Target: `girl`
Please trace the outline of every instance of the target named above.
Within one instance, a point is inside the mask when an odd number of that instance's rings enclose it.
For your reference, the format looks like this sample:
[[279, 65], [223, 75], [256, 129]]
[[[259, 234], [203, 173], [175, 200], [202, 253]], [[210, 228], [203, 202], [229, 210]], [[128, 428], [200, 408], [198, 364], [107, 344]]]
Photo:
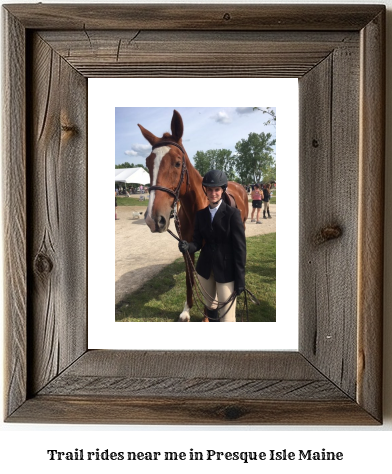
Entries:
[[192, 254], [202, 248], [197, 264], [196, 270], [201, 286], [209, 322], [236, 322], [235, 312], [236, 308], [236, 298], [233, 304], [229, 303], [217, 310], [217, 303], [211, 301], [211, 297], [220, 303], [224, 303], [235, 290], [237, 296], [243, 292], [245, 288], [246, 243], [244, 226], [241, 219], [240, 211], [236, 208], [229, 206], [221, 199], [227, 187], [227, 176], [220, 170], [210, 170], [204, 177], [202, 183], [203, 189], [210, 205], [196, 213], [194, 232], [192, 242], [179, 241], [179, 251], [184, 252], [188, 251]]
[[262, 202], [263, 196], [264, 198], [263, 191], [260, 190], [259, 185], [255, 184], [254, 189], [251, 194], [252, 200], [252, 205], [251, 222], [255, 222], [254, 217], [254, 213], [257, 208], [256, 215], [256, 224], [261, 224], [261, 222], [259, 218]]

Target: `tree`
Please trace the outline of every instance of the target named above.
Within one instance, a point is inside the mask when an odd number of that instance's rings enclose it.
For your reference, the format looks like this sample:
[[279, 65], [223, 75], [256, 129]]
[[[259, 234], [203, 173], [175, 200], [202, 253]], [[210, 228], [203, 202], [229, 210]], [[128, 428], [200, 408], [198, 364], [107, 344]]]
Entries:
[[229, 181], [235, 180], [235, 158], [232, 154], [231, 150], [225, 149], [219, 149], [215, 151], [215, 169], [218, 169], [224, 171]]
[[226, 149], [213, 149], [205, 151], [197, 151], [194, 158], [195, 167], [203, 177], [210, 169], [218, 169], [224, 171], [229, 181], [230, 180], [234, 180], [236, 178], [235, 171], [235, 158], [230, 150]]
[[263, 181], [264, 183], [271, 182], [276, 182], [276, 163], [275, 165], [266, 170], [264, 175], [263, 176]]
[[253, 107], [253, 110], [258, 110], [265, 114], [269, 115], [271, 118], [264, 123], [264, 125], [272, 125], [276, 126], [276, 114], [275, 110], [271, 107], [260, 108], [258, 107]]
[[119, 169], [132, 168], [139, 167], [143, 168], [146, 172], [148, 172], [148, 168], [142, 165], [143, 164], [138, 164], [136, 165], [132, 163], [131, 165], [129, 162], [125, 162], [121, 164], [115, 164], [115, 169]]
[[211, 167], [210, 159], [206, 152], [201, 151], [197, 151], [194, 157], [194, 159], [195, 167], [202, 177], [203, 176], [211, 169]]
[[266, 134], [263, 132], [259, 134], [253, 132], [249, 134], [247, 139], [243, 139], [236, 144], [235, 147], [237, 151], [235, 162], [236, 169], [242, 183], [260, 183], [264, 177], [268, 174], [275, 165], [274, 150], [273, 146], [275, 145], [276, 141], [269, 132]]
[[115, 164], [115, 169], [131, 168], [135, 166], [132, 163], [132, 166], [129, 162], [125, 162], [121, 164]]

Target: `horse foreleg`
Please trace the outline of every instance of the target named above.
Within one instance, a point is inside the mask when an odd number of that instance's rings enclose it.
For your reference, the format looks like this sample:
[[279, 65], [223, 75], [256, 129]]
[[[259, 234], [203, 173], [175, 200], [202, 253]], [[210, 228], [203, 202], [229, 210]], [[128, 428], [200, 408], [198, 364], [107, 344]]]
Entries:
[[[188, 266], [186, 266], [186, 280], [187, 298], [182, 312], [179, 317], [179, 322], [190, 322], [190, 310], [193, 305], [193, 299], [192, 288], [194, 284], [194, 278], [193, 273], [188, 271]], [[191, 259], [193, 265], [194, 263], [194, 254], [190, 254]]]
[[190, 309], [187, 302], [185, 302], [184, 307], [182, 312], [179, 316], [179, 322], [190, 322]]

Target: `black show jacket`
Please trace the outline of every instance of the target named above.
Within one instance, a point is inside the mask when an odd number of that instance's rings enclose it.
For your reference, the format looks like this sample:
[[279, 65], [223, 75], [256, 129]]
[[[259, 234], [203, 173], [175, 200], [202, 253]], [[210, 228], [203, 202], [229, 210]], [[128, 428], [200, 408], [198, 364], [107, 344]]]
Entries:
[[246, 243], [244, 226], [241, 219], [240, 211], [236, 208], [229, 206], [223, 201], [215, 215], [211, 224], [211, 215], [208, 207], [197, 212], [195, 220], [195, 224], [193, 238], [188, 252], [193, 253], [202, 249], [197, 263], [196, 270], [199, 275], [208, 280], [212, 270], [216, 282], [223, 283], [234, 281], [235, 289], [245, 288]]

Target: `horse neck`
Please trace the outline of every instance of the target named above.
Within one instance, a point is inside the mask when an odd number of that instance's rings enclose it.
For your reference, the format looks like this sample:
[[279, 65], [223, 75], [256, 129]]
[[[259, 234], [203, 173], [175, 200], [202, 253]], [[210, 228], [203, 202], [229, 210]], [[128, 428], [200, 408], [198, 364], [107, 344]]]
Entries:
[[188, 179], [186, 176], [184, 180], [188, 180], [186, 191], [184, 194], [180, 195], [181, 205], [185, 213], [191, 220], [193, 222], [196, 212], [206, 207], [207, 201], [202, 189], [202, 178], [198, 171], [194, 168], [186, 154], [186, 165], [188, 173]]

